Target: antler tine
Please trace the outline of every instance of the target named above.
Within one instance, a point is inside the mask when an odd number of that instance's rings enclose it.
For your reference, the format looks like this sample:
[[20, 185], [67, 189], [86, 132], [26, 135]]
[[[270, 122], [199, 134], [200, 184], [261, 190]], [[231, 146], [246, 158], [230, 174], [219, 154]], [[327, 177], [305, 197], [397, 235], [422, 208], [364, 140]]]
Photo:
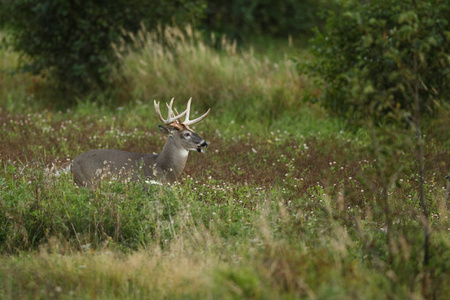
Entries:
[[[175, 115], [172, 108], [174, 99], [173, 97], [170, 102], [170, 104], [165, 103], [167, 104], [166, 105], [168, 109], [168, 116], [169, 118], [174, 117], [175, 117]], [[178, 114], [177, 111], [176, 113]]]
[[165, 121], [161, 114], [159, 106], [160, 102], [158, 101], [157, 103], [156, 100], [154, 100], [154, 104], [155, 110], [160, 120], [164, 123], [166, 123], [166, 119]]
[[[188, 100], [187, 107], [187, 111], [185, 121], [185, 125], [187, 121], [188, 122], [189, 122], [190, 111], [191, 105], [192, 97]], [[188, 125], [190, 124], [186, 124]]]
[[173, 123], [182, 117], [188, 112], [186, 111], [185, 111], [180, 114], [174, 115], [172, 108], [174, 98], [172, 98], [171, 102], [170, 100], [170, 105], [167, 105], [169, 110], [168, 112], [168, 116], [167, 120], [164, 119], [161, 114], [159, 106], [160, 102], [156, 102], [156, 100], [154, 100], [154, 104], [156, 112], [161, 121], [166, 125], [173, 125]]
[[[190, 109], [190, 104], [192, 97], [191, 97], [188, 102], [186, 112], [185, 110], [186, 114], [186, 118], [187, 120], [189, 119]], [[174, 108], [175, 113], [178, 114], [178, 110], [177, 112], [176, 108]], [[180, 120], [180, 122], [184, 124], [185, 123]]]
[[186, 116], [185, 121], [182, 123], [187, 126], [197, 123], [201, 121], [209, 115], [210, 109], [208, 109], [206, 113], [201, 116], [200, 117], [193, 120], [189, 120], [190, 111], [190, 107], [192, 98], [190, 98], [187, 105]]

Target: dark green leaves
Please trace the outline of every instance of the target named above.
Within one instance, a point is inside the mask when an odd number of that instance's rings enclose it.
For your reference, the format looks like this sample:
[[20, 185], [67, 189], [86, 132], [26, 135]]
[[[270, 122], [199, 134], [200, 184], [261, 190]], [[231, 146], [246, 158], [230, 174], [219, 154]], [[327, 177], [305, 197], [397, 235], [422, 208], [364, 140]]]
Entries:
[[91, 0], [81, 1], [59, 0], [0, 0], [0, 26], [9, 30], [12, 35], [11, 43], [14, 48], [27, 56], [31, 63], [31, 69], [37, 72], [42, 71], [49, 71], [55, 81], [63, 88], [81, 92], [99, 88], [103, 89], [110, 83], [112, 67], [117, 63], [117, 57], [112, 49], [110, 44], [117, 43], [123, 36], [123, 32], [135, 32], [140, 29], [143, 23], [147, 28], [153, 28], [160, 24], [170, 24], [174, 22], [179, 25], [195, 22], [203, 11], [203, 0], [195, 1], [176, 0], [156, 1], [135, 0], [99, 1]]
[[312, 42], [315, 58], [305, 69], [322, 78], [325, 83], [325, 92], [321, 100], [324, 106], [335, 114], [356, 119], [371, 114], [378, 119], [394, 110], [409, 111], [413, 103], [413, 92], [411, 87], [419, 80], [420, 107], [425, 111], [432, 112], [434, 104], [440, 101], [449, 101], [450, 95], [449, 83], [450, 55], [449, 25], [450, 7], [447, 1], [437, 0], [421, 1], [397, 0], [383, 0], [370, 2], [348, 1], [339, 14], [330, 14], [327, 21], [326, 29], [322, 32], [318, 32]]

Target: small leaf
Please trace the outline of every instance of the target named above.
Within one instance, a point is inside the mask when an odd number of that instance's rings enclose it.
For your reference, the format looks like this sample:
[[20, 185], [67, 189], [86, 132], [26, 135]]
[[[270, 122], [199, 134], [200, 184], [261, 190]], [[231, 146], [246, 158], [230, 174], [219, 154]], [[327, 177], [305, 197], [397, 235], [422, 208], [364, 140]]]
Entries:
[[437, 46], [437, 42], [435, 38], [432, 36], [431, 35], [428, 39], [428, 43], [429, 43], [434, 46]]
[[411, 24], [418, 21], [418, 17], [416, 13], [412, 11], [406, 11], [408, 12], [401, 13], [398, 19], [398, 23], [401, 24], [402, 24], [406, 23]]
[[370, 94], [375, 92], [375, 90], [372, 84], [370, 83], [368, 84], [364, 87], [364, 94]]

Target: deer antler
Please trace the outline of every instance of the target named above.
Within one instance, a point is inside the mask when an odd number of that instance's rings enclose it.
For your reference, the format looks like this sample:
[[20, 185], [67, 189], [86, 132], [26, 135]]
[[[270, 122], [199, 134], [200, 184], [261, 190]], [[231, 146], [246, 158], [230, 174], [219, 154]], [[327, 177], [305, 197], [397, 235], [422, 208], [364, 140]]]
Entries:
[[187, 113], [188, 113], [188, 110], [186, 110], [180, 114], [174, 115], [172, 107], [174, 99], [175, 98], [172, 98], [169, 105], [166, 104], [168, 108], [168, 116], [167, 120], [162, 117], [159, 106], [160, 102], [156, 102], [156, 100], [154, 100], [154, 106], [157, 114], [161, 121], [166, 125], [167, 125], [181, 129], [180, 122], [176, 122]]
[[185, 121], [181, 124], [183, 124], [187, 127], [190, 125], [197, 123], [201, 121], [207, 117], [210, 111], [210, 109], [208, 109], [206, 113], [201, 116], [200, 117], [193, 120], [189, 120], [190, 110], [190, 108], [192, 97], [188, 100], [187, 108], [186, 112], [187, 110]]
[[[173, 102], [174, 98], [171, 99], [170, 104], [166, 104], [168, 108], [168, 118], [166, 121], [162, 116], [159, 107], [159, 101], [158, 103], [154, 100], [155, 109], [161, 121], [165, 124], [179, 129], [183, 129], [185, 128], [191, 130], [188, 126], [197, 123], [201, 121], [207, 117], [211, 109], [208, 109], [206, 113], [199, 117], [193, 120], [189, 120], [190, 111], [192, 98], [189, 99], [186, 110], [180, 114], [178, 113], [176, 109], [172, 109]], [[179, 120], [186, 114], [185, 121]]]

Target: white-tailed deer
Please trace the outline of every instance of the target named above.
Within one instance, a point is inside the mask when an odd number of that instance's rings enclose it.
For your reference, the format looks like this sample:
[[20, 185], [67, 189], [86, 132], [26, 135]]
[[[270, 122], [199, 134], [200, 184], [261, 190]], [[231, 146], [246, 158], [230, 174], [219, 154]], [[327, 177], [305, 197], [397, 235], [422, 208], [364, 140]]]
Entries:
[[[159, 102], [154, 101], [155, 110], [158, 116], [165, 126], [158, 125], [161, 132], [168, 135], [167, 140], [161, 153], [159, 154], [143, 154], [118, 150], [104, 149], [98, 149], [89, 151], [81, 154], [74, 159], [71, 169], [75, 183], [79, 186], [93, 187], [102, 180], [129, 180], [136, 181], [140, 178], [153, 179], [171, 183], [178, 179], [185, 167], [189, 151], [196, 151], [204, 153], [203, 147], [207, 147], [208, 143], [188, 126], [203, 120], [209, 114], [210, 110], [198, 118], [190, 120], [190, 112], [191, 98], [188, 102], [186, 110], [179, 114], [176, 110], [172, 108], [174, 99], [171, 100], [169, 105], [166, 104], [168, 108], [168, 119], [163, 119], [159, 106]], [[185, 120], [181, 121], [182, 116], [185, 116]]]

